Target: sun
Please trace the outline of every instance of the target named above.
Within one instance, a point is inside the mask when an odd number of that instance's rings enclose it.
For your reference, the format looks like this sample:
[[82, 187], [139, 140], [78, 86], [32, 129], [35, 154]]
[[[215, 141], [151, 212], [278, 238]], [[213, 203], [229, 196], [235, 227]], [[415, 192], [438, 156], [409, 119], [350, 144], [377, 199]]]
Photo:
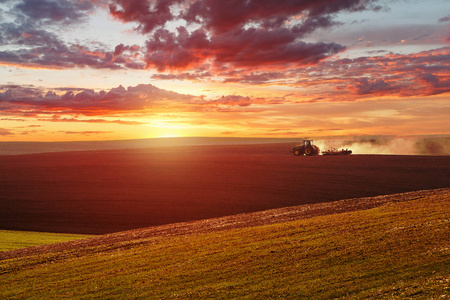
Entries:
[[172, 133], [167, 133], [169, 134], [163, 134], [158, 137], [162, 138], [173, 138], [180, 137], [180, 135]]
[[176, 128], [161, 128], [156, 132], [155, 133], [155, 137], [164, 138], [175, 138], [182, 137], [184, 136], [180, 129]]

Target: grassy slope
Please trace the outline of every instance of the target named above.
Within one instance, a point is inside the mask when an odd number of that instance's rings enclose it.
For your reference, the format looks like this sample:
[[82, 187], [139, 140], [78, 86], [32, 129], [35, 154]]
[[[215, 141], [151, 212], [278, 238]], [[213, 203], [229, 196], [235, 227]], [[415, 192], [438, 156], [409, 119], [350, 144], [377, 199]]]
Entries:
[[89, 235], [73, 234], [48, 233], [38, 232], [22, 231], [18, 231], [0, 230], [0, 251], [5, 251], [12, 250], [41, 245], [51, 244], [85, 238], [89, 237]]
[[[174, 235], [164, 235], [164, 229], [160, 235], [137, 238], [132, 238], [137, 232], [130, 232], [128, 238], [114, 243], [102, 243], [25, 255], [0, 261], [0, 298], [120, 298], [182, 299], [241, 298], [246, 299], [282, 297], [296, 299], [303, 298], [406, 298], [429, 299], [450, 296], [450, 189], [425, 196], [412, 194], [399, 202], [388, 202], [378, 207], [362, 210], [330, 214], [266, 225]], [[343, 202], [335, 202], [334, 212], [339, 211]]]

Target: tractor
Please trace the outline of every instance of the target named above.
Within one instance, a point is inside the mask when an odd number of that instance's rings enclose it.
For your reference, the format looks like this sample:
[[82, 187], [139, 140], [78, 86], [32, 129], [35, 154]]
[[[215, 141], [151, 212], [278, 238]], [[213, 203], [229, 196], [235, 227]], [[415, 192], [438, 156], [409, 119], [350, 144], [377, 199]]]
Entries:
[[320, 150], [317, 146], [313, 145], [313, 140], [304, 140], [302, 145], [298, 145], [293, 147], [291, 151], [295, 156], [304, 155], [310, 156], [319, 154]]

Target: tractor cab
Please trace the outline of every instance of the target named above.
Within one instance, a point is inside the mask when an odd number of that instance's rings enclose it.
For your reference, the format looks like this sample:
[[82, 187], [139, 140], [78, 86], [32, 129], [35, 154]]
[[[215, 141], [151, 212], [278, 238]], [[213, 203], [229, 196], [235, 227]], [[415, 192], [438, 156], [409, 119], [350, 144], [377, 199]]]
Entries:
[[310, 156], [313, 155], [318, 155], [320, 151], [320, 149], [316, 146], [313, 144], [313, 140], [303, 140], [303, 144], [302, 145], [294, 146], [291, 151], [295, 156], [304, 155]]

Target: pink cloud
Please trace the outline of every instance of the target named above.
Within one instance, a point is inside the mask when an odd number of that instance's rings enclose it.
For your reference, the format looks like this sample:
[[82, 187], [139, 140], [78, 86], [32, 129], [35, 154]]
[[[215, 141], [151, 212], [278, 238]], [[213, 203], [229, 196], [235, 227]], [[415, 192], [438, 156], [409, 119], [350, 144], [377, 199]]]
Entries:
[[[118, 116], [135, 118], [141, 116], [173, 110], [188, 112], [249, 112], [266, 110], [262, 106], [280, 104], [285, 101], [284, 97], [273, 97], [267, 98], [236, 95], [226, 95], [211, 99], [178, 93], [158, 88], [150, 84], [133, 86], [126, 88], [120, 86], [107, 91], [96, 91], [88, 89], [74, 90], [64, 88], [52, 90], [46, 90], [42, 88], [31, 86], [8, 85], [0, 86], [0, 100], [2, 104], [0, 108], [0, 115], [27, 118], [33, 118], [39, 121], [74, 123], [112, 123], [124, 125], [143, 125], [143, 122], [119, 119]], [[99, 116], [108, 117], [108, 119], [97, 117]], [[8, 120], [12, 118], [2, 118]]]
[[[329, 28], [338, 24], [334, 20], [336, 13], [346, 11], [379, 10], [380, 6], [375, 5], [376, 1], [351, 0], [343, 1], [321, 0], [298, 1], [294, 0], [282, 1], [257, 0], [241, 1], [187, 0], [156, 0], [152, 1], [132, 0], [111, 0], [107, 6], [111, 15], [118, 20], [137, 24], [136, 30], [148, 37], [145, 47], [120, 44], [111, 49], [106, 49], [91, 45], [69, 44], [55, 35], [49, 26], [57, 22], [74, 24], [85, 20], [88, 13], [99, 7], [106, 8], [105, 1], [60, 1], [56, 3], [46, 0], [39, 2], [28, 0], [20, 0], [16, 7], [17, 20], [22, 20], [20, 24], [2, 24], [4, 39], [10, 45], [28, 45], [15, 51], [0, 51], [0, 64], [36, 68], [46, 68], [63, 69], [82, 67], [113, 69], [127, 68], [132, 69], [154, 68], [161, 72], [167, 70], [174, 71], [179, 70], [194, 69], [206, 63], [211, 63], [217, 68], [225, 64], [232, 68], [241, 67], [249, 68], [260, 67], [290, 68], [289, 67], [315, 64], [345, 49], [341, 44], [326, 42], [307, 42], [300, 40], [318, 29]], [[183, 26], [179, 26], [175, 32], [167, 30], [168, 21], [185, 20], [188, 25], [195, 24], [197, 30], [189, 31]]]
[[74, 90], [70, 90], [66, 91], [62, 94], [57, 94], [57, 91], [44, 91], [43, 89], [30, 86], [7, 85], [0, 87], [5, 90], [0, 96], [0, 100], [3, 104], [0, 108], [0, 113], [19, 115], [42, 114], [79, 114], [88, 116], [113, 114], [144, 110], [150, 110], [158, 104], [169, 102], [177, 103], [193, 99], [195, 97], [160, 89], [152, 85], [141, 85], [125, 88], [121, 86], [112, 89], [108, 91], [97, 91], [86, 89], [80, 91]]
[[203, 103], [206, 105], [218, 105], [235, 106], [246, 107], [251, 105], [253, 100], [249, 97], [245, 97], [237, 95], [230, 95], [228, 96], [223, 96], [217, 99]]
[[449, 84], [450, 76], [448, 72], [449, 65], [450, 47], [403, 55], [390, 53], [383, 56], [350, 58], [327, 60], [308, 66], [301, 66], [296, 68], [275, 70], [271, 71], [244, 69], [226, 70], [218, 74], [224, 78], [223, 82], [254, 84], [270, 84], [300, 87], [308, 90], [307, 96], [318, 101], [346, 99], [351, 100], [374, 95], [394, 95], [404, 97], [442, 94], [450, 92]]
[[124, 22], [137, 22], [138, 24], [137, 30], [141, 31], [143, 33], [148, 33], [152, 31], [156, 28], [164, 25], [175, 18], [170, 11], [170, 7], [175, 4], [183, 2], [182, 1], [174, 0], [169, 1], [165, 0], [157, 0], [152, 3], [150, 1], [134, 0], [114, 0], [109, 6], [110, 14], [116, 18]]
[[418, 81], [422, 82], [427, 88], [426, 89], [426, 90], [430, 95], [450, 92], [450, 76], [437, 76], [430, 73], [424, 73], [419, 76], [418, 77]]
[[[282, 65], [307, 65], [316, 63], [343, 50], [344, 46], [334, 43], [308, 43], [298, 40], [318, 29], [330, 27], [339, 24], [333, 20], [336, 12], [345, 11], [379, 10], [380, 6], [375, 5], [375, 1], [352, 0], [348, 1], [294, 1], [294, 0], [279, 2], [263, 0], [237, 1], [189, 0], [157, 0], [152, 3], [136, 1], [115, 0], [109, 7], [111, 15], [124, 22], [137, 22], [137, 31], [151, 35], [146, 44], [145, 59], [148, 68], [155, 68], [160, 71], [193, 68], [210, 60], [218, 66], [225, 63], [240, 67]], [[197, 24], [201, 28], [189, 33], [185, 27], [178, 27], [176, 33], [168, 31], [164, 26], [169, 22], [177, 19], [185, 20], [189, 24]], [[301, 21], [289, 26], [290, 19], [302, 15]], [[175, 14], [176, 8], [183, 8], [180, 14]], [[247, 24], [255, 24], [247, 28]]]
[[[381, 7], [373, 4], [377, 1], [366, 1], [354, 0], [346, 1], [314, 0], [300, 1], [294, 0], [282, 1], [260, 0], [238, 1], [240, 0], [228, 1], [198, 0], [196, 1], [185, 1], [189, 4], [187, 10], [182, 14], [182, 18], [192, 23], [198, 23], [203, 25], [215, 33], [223, 33], [241, 27], [248, 22], [261, 23], [264, 27], [273, 29], [283, 26], [290, 17], [304, 14], [305, 21], [300, 27], [314, 26], [315, 28], [329, 26], [330, 21], [325, 22], [323, 19], [330, 20], [336, 12], [345, 11], [379, 10]], [[311, 24], [318, 19], [322, 20], [313, 25]], [[311, 31], [303, 29], [302, 31]]]
[[[448, 73], [450, 48], [443, 48], [405, 55], [395, 54], [387, 54], [383, 56], [338, 59], [322, 61], [312, 65], [269, 71], [247, 68], [237, 68], [233, 71], [229, 68], [219, 69], [217, 75], [222, 77], [223, 82], [240, 82], [248, 84], [275, 84], [302, 88], [293, 94], [279, 97], [260, 97], [236, 95], [226, 95], [212, 99], [177, 93], [158, 88], [150, 84], [125, 87], [120, 86], [106, 91], [97, 91], [89, 89], [60, 88], [48, 90], [33, 86], [7, 85], [0, 86], [0, 114], [8, 120], [10, 115], [17, 121], [28, 117], [57, 122], [68, 122], [115, 123], [125, 125], [139, 125], [126, 120], [122, 120], [116, 116], [129, 114], [141, 115], [173, 109], [185, 112], [237, 112], [266, 111], [271, 105], [296, 102], [311, 103], [341, 101], [351, 101], [378, 96], [388, 96], [407, 97], [445, 94], [450, 92], [450, 74]], [[215, 77], [208, 71], [199, 67], [196, 72], [175, 74], [157, 74], [157, 78], [199, 80], [203, 78], [211, 79]], [[94, 118], [94, 116], [115, 116], [115, 120]], [[117, 50], [118, 54], [125, 50], [125, 46]], [[89, 118], [78, 118], [82, 115]], [[57, 117], [52, 119], [48, 115]]]
[[147, 52], [144, 59], [147, 64], [147, 67], [155, 67], [160, 71], [164, 71], [166, 68], [171, 69], [185, 69], [189, 67], [195, 67], [204, 62], [207, 58], [211, 56], [210, 44], [204, 31], [197, 30], [190, 34], [188, 32], [185, 27], [177, 27], [177, 35], [165, 29], [159, 29], [155, 31], [151, 39], [146, 42]]
[[296, 41], [296, 36], [291, 30], [285, 29], [280, 29], [269, 31], [262, 29], [251, 28], [247, 29], [239, 29], [235, 31], [216, 36], [212, 41], [213, 49], [217, 49], [215, 53], [215, 60], [218, 64], [225, 63], [229, 63], [233, 65], [242, 67], [257, 66], [283, 66], [283, 67], [313, 64], [318, 62], [323, 59], [344, 50], [345, 47], [332, 43], [307, 43], [300, 41]]

